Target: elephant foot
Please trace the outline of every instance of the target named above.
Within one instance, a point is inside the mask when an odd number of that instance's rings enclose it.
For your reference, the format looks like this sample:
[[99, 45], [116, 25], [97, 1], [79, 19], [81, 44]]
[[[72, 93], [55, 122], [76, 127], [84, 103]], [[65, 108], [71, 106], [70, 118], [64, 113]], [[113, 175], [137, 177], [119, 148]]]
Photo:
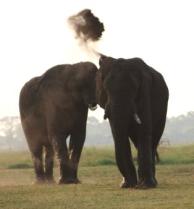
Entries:
[[58, 184], [77, 184], [81, 183], [79, 179], [75, 178], [67, 178], [63, 179], [65, 178], [60, 178]]
[[136, 181], [132, 182], [126, 181], [124, 178], [120, 185], [121, 188], [135, 188], [137, 184], [137, 182]]
[[157, 183], [156, 179], [152, 178], [151, 179], [147, 179], [139, 181], [136, 187], [138, 189], [143, 189], [156, 188], [157, 184]]

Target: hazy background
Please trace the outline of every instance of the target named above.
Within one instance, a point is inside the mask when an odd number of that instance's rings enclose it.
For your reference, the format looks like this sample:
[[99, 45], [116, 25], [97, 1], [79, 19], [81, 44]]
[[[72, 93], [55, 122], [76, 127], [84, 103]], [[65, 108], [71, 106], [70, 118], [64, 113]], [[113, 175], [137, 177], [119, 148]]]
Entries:
[[[194, 143], [194, 111], [187, 114], [188, 115], [183, 115], [176, 117], [170, 118], [167, 119], [166, 126], [163, 136], [161, 140], [161, 146], [181, 145], [192, 144]], [[0, 120], [0, 150], [23, 150], [27, 149], [27, 145], [21, 126], [19, 117], [5, 117]], [[87, 123], [87, 133], [85, 145], [88, 146], [100, 146], [113, 145], [113, 140], [108, 121], [104, 121], [100, 122], [94, 117], [89, 117]]]
[[[118, 0], [112, 1], [92, 0], [25, 0], [0, 0], [0, 118], [7, 116], [18, 116], [18, 99], [20, 90], [24, 83], [32, 77], [40, 75], [49, 68], [57, 64], [78, 62], [82, 60], [89, 60], [98, 63], [95, 57], [90, 56], [79, 47], [71, 32], [67, 27], [66, 20], [70, 15], [74, 14], [83, 9], [87, 8], [91, 9], [96, 16], [98, 16], [105, 26], [105, 31], [101, 40], [95, 46], [100, 52], [110, 56], [128, 58], [137, 56], [142, 58], [150, 65], [163, 74], [169, 87], [170, 95], [168, 117], [178, 117], [183, 114], [194, 110], [194, 98], [193, 94], [194, 84], [194, 11], [194, 4], [192, 0], [144, 0]], [[89, 115], [102, 120], [103, 111], [99, 109]]]

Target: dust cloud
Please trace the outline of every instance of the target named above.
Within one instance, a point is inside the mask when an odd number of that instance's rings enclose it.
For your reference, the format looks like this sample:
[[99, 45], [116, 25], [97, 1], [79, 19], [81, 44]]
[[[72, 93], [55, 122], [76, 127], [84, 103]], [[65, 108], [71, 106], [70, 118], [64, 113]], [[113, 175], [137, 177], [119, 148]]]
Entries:
[[91, 41], [98, 41], [101, 37], [104, 30], [104, 26], [102, 22], [95, 16], [94, 15], [89, 9], [85, 9], [80, 12], [79, 13], [68, 18], [68, 22], [69, 24], [75, 32], [76, 34], [76, 38], [78, 38], [84, 42]]
[[105, 25], [101, 22], [100, 22], [99, 18], [94, 15], [90, 9], [84, 9], [78, 13], [68, 18], [68, 23], [70, 27], [74, 32], [75, 34], [75, 38], [79, 41], [79, 45], [89, 56], [94, 58], [94, 57], [98, 58], [102, 55], [96, 49], [96, 42], [99, 41], [102, 36], [103, 32], [105, 31], [104, 26]]

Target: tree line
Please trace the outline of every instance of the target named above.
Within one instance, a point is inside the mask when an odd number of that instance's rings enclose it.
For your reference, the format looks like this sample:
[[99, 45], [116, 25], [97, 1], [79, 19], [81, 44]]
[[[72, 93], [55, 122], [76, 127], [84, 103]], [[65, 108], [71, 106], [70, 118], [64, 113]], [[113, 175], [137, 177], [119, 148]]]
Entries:
[[[167, 118], [165, 130], [163, 135], [161, 144], [167, 145], [188, 144], [194, 143], [194, 111], [190, 111], [185, 115], [180, 115], [176, 117]], [[21, 127], [20, 118], [16, 116], [12, 117], [5, 117], [0, 119], [0, 150], [23, 150], [27, 149], [26, 141]], [[108, 121], [99, 122], [95, 117], [89, 117], [87, 124], [87, 134], [85, 146], [113, 145], [113, 141], [111, 132]]]

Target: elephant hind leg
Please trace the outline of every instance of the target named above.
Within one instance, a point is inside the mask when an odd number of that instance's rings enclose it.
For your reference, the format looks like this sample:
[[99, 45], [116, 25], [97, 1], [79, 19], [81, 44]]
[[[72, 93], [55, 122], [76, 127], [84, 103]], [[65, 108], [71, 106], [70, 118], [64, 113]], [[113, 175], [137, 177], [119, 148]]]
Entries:
[[24, 133], [25, 134], [29, 149], [30, 149], [31, 154], [34, 166], [34, 169], [37, 183], [43, 183], [45, 180], [45, 175], [43, 163], [43, 152], [44, 144], [47, 140], [46, 136], [47, 136], [45, 125], [45, 124], [41, 117], [37, 117], [37, 115], [34, 115], [29, 113], [26, 117], [22, 118], [21, 116], [21, 121]]
[[34, 167], [36, 178], [36, 183], [44, 183], [45, 179], [45, 177], [43, 165], [43, 146], [41, 145], [37, 146], [35, 148], [31, 149], [32, 159], [33, 159]]
[[155, 125], [153, 133], [153, 139], [152, 150], [152, 154], [153, 166], [152, 164], [153, 173], [156, 184], [157, 184], [155, 167], [157, 154], [158, 154], [157, 149], [158, 145], [163, 133], [165, 125], [166, 119], [166, 117], [163, 118]]
[[53, 173], [54, 159], [54, 151], [52, 145], [48, 144], [45, 147], [45, 180], [49, 183], [54, 183]]
[[139, 142], [138, 149], [138, 173], [139, 179], [137, 188], [144, 189], [151, 188], [155, 188], [157, 184], [157, 183], [154, 176], [153, 167], [155, 164], [153, 160], [153, 153], [152, 146], [151, 141], [152, 143], [151, 136], [144, 134], [144, 136], [143, 141], [142, 139], [140, 144]]

